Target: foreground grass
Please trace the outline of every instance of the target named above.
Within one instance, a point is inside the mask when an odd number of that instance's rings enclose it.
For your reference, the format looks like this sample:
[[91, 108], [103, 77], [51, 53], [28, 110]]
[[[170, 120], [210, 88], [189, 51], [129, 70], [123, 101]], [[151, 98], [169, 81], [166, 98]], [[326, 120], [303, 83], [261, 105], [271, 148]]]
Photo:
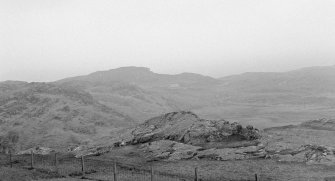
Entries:
[[[238, 181], [255, 180], [255, 173], [261, 181], [270, 181], [274, 180], [283, 181], [289, 180], [300, 181], [320, 181], [327, 177], [331, 177], [335, 176], [335, 166], [313, 165], [307, 165], [303, 163], [283, 162], [278, 162], [268, 159], [259, 159], [235, 161], [221, 161], [199, 160], [165, 161], [147, 162], [136, 155], [130, 159], [129, 155], [125, 153], [127, 157], [123, 158], [119, 157], [120, 164], [117, 167], [118, 181], [133, 181], [131, 180], [145, 181], [150, 180], [150, 166], [154, 167], [155, 177], [155, 181], [172, 181], [193, 180], [194, 176], [194, 168], [198, 168], [199, 178], [203, 181]], [[63, 181], [67, 180], [74, 181], [81, 180], [81, 173], [80, 160], [72, 158], [60, 160], [58, 172], [55, 171], [55, 168], [50, 161], [50, 159], [43, 160], [36, 160], [35, 169], [29, 171], [29, 161], [24, 159], [15, 161], [14, 168], [10, 168], [6, 165], [0, 166], [0, 181], [24, 181], [28, 180]], [[86, 176], [87, 180], [113, 181], [113, 160], [115, 157], [115, 152], [114, 154], [88, 158], [85, 163], [86, 169]], [[3, 157], [2, 161], [7, 160]], [[132, 162], [134, 164], [126, 164]]]
[[173, 174], [178, 174], [183, 173], [184, 176], [194, 174], [194, 168], [198, 167], [199, 179], [215, 181], [236, 180], [255, 180], [255, 174], [257, 174], [260, 181], [270, 181], [274, 180], [279, 181], [286, 181], [290, 180], [297, 181], [323, 181], [327, 177], [331, 177], [335, 176], [335, 166], [313, 165], [308, 165], [301, 163], [277, 162], [273, 160], [256, 159], [254, 160], [228, 161], [209, 161], [203, 160], [195, 161], [195, 160], [172, 162], [160, 162], [155, 164], [156, 169]]
[[[167, 172], [173, 175], [178, 175], [188, 179], [184, 180], [192, 180], [192, 176], [194, 175], [194, 168], [198, 167], [199, 178], [203, 181], [240, 181], [253, 180], [255, 179], [254, 174], [257, 173], [259, 180], [266, 181], [276, 180], [281, 181], [291, 180], [296, 181], [320, 181], [327, 177], [331, 177], [335, 175], [335, 166], [330, 166], [313, 165], [309, 166], [304, 164], [292, 163], [281, 163], [270, 160], [254, 160], [232, 161], [209, 161], [201, 160], [197, 161], [189, 160], [190, 161], [167, 162], [158, 162], [154, 163], [155, 171], [163, 172]], [[63, 181], [67, 180], [72, 181], [79, 181], [80, 176], [61, 178], [56, 178], [60, 176], [40, 169], [28, 170], [29, 169], [16, 168], [0, 167], [0, 181], [25, 181], [32, 180], [55, 181]], [[126, 172], [119, 170], [118, 175], [118, 180], [123, 181], [129, 181], [136, 180], [143, 181], [150, 180], [150, 174], [138, 171]], [[92, 173], [86, 175], [87, 180], [108, 180], [113, 181], [113, 172], [109, 172], [108, 167], [104, 172], [102, 167], [97, 164], [95, 166], [99, 171]], [[155, 181], [180, 181], [181, 179], [163, 175], [157, 176], [156, 174]]]
[[106, 160], [113, 159], [117, 155], [118, 160], [124, 163], [131, 163], [141, 165], [144, 169], [150, 165], [152, 165], [156, 172], [166, 173], [190, 180], [193, 179], [195, 168], [198, 168], [199, 178], [206, 181], [247, 180], [255, 180], [255, 173], [263, 181], [272, 180], [285, 181], [289, 180], [304, 181], [316, 181], [323, 180], [327, 177], [331, 177], [335, 176], [335, 166], [317, 165], [306, 165], [305, 163], [285, 162], [279, 162], [269, 159], [257, 159], [233, 161], [216, 161], [201, 159], [203, 160], [191, 160], [169, 161], [157, 161], [149, 163], [145, 160], [143, 155], [139, 152], [137, 147], [132, 148], [128, 147], [129, 148], [123, 148], [119, 150], [114, 150], [104, 155], [94, 158], [97, 159]]
[[46, 180], [54, 178], [59, 176], [44, 170], [34, 169], [35, 170], [30, 170], [22, 168], [16, 168], [0, 167], [0, 180], [3, 181], [18, 181], [37, 180], [44, 179]]

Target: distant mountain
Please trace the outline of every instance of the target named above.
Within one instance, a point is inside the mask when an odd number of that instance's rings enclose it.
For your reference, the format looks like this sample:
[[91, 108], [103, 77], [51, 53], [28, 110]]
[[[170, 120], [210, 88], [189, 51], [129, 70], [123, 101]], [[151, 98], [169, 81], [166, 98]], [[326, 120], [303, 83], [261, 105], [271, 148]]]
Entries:
[[247, 73], [225, 77], [220, 79], [224, 84], [228, 88], [252, 92], [262, 91], [263, 92], [294, 92], [298, 91], [301, 93], [329, 93], [335, 91], [335, 66], [327, 66], [323, 67], [311, 67], [287, 72], [277, 73], [258, 72], [252, 73]]
[[152, 72], [149, 68], [141, 67], [120, 67], [122, 68], [113, 69], [106, 71], [101, 71], [95, 72], [85, 76], [80, 76], [71, 78], [67, 78], [57, 82], [64, 82], [81, 81], [93, 83], [100, 83], [106, 84], [116, 82], [121, 82], [140, 85], [150, 87], [173, 87], [176, 83], [180, 86], [197, 86], [200, 84], [206, 84], [206, 85], [211, 83], [218, 82], [218, 80], [207, 76], [203, 76], [198, 74], [189, 73], [185, 73], [174, 75], [163, 74], [159, 74]]
[[147, 68], [139, 67], [125, 67], [106, 71], [100, 71], [87, 75], [64, 79], [56, 82], [58, 84], [64, 86], [82, 89], [93, 95], [97, 100], [106, 105], [114, 108], [130, 116], [134, 119], [140, 122], [157, 115], [172, 111], [181, 110], [188, 110], [198, 106], [203, 106], [211, 100], [202, 99], [206, 96], [206, 91], [211, 87], [219, 83], [219, 80], [206, 76], [190, 73], [185, 73], [174, 75], [160, 74], [154, 73]]
[[335, 66], [324, 67], [311, 67], [287, 72], [277, 73], [268, 72], [260, 73], [246, 73], [238, 75], [229, 76], [217, 79], [197, 74], [187, 73], [172, 75], [154, 73], [147, 68], [139, 67], [126, 67], [104, 71], [96, 72], [88, 75], [64, 79], [56, 82], [56, 84], [80, 89], [88, 92], [101, 103], [113, 108], [132, 117], [136, 121], [140, 122], [160, 114], [173, 111], [190, 110], [203, 117], [214, 119], [224, 118], [230, 120], [238, 120], [246, 124], [250, 124], [260, 127], [268, 127], [282, 125], [294, 122], [301, 122], [310, 119], [316, 119], [322, 117], [331, 117], [335, 116], [335, 75]]
[[60, 149], [65, 149], [70, 145], [82, 144], [84, 142], [88, 142], [92, 139], [108, 135], [115, 130], [129, 126], [133, 124], [133, 120], [129, 117], [118, 112], [98, 102], [88, 93], [74, 89], [64, 87], [49, 83], [32, 83], [7, 81], [0, 83], [0, 150], [5, 150], [12, 146], [19, 150], [26, 149], [35, 146], [43, 146]]

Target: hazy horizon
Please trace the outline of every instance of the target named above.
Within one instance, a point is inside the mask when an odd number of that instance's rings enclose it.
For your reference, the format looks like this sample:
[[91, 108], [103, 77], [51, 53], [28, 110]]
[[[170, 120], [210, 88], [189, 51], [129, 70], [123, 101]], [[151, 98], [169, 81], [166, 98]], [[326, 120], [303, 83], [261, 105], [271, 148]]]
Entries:
[[149, 67], [153, 72], [167, 74], [176, 74], [186, 72], [196, 73], [217, 78], [247, 72], [283, 72], [311, 66], [327, 66], [335, 64], [335, 10], [335, 1], [331, 0], [320, 1], [306, 0], [237, 0], [233, 1], [221, 0], [206, 1], [202, 0], [165, 1], [161, 0], [147, 0], [139, 1], [133, 0], [115, 1], [61, 0], [57, 1], [45, 0], [34, 0], [30, 1], [16, 0], [0, 1], [0, 81], [13, 80], [43, 82], [53, 81], [68, 77], [88, 74], [93, 72], [128, 66]]
[[240, 74], [253, 72], [251, 73], [256, 73], [263, 72], [261, 73], [274, 72], [278, 72], [278, 73], [282, 72], [286, 72], [303, 69], [304, 68], [318, 67], [322, 67], [335, 66], [335, 65], [329, 65], [321, 66], [315, 65], [317, 66], [304, 67], [300, 67], [300, 68], [283, 71], [251, 71], [243, 72], [235, 74], [231, 74], [217, 77], [212, 76], [199, 73], [193, 72], [189, 72], [171, 73], [167, 73], [157, 72], [153, 70], [149, 67], [139, 66], [126, 66], [109, 69], [101, 70], [97, 70], [93, 72], [89, 72], [85, 74], [81, 74], [65, 77], [60, 78], [58, 79], [46, 81], [33, 81], [8, 79], [6, 80], [0, 80], [0, 82], [3, 81], [18, 81], [35, 82], [51, 82], [73, 77], [79, 76], [83, 76], [96, 72], [103, 71], [107, 71], [120, 68], [134, 67], [141, 68], [147, 68], [154, 73], [160, 74], [175, 75], [185, 73], [192, 73], [199, 74], [204, 76], [208, 76], [214, 78], [222, 78], [228, 76], [238, 75]]

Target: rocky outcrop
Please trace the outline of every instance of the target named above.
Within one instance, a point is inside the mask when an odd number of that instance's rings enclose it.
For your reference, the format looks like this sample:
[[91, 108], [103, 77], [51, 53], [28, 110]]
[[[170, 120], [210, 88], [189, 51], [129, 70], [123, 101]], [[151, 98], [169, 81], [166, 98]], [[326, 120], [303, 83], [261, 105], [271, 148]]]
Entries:
[[[129, 142], [132, 144], [143, 144], [145, 150], [151, 153], [154, 159], [178, 160], [183, 159], [207, 159], [224, 161], [231, 160], [238, 160], [254, 158], [274, 159], [281, 162], [299, 162], [309, 164], [318, 164], [335, 165], [335, 148], [314, 144], [304, 144], [298, 140], [306, 141], [305, 137], [311, 136], [304, 134], [312, 133], [309, 131], [305, 132], [305, 128], [329, 131], [329, 125], [333, 125], [333, 121], [323, 120], [310, 121], [297, 126], [291, 126], [280, 128], [274, 128], [274, 132], [269, 133], [262, 132], [262, 138], [257, 129], [250, 126], [244, 128], [240, 125], [236, 123], [230, 123], [224, 120], [206, 120], [198, 118], [198, 116], [190, 112], [173, 112], [149, 120], [132, 131], [133, 139]], [[304, 139], [293, 139], [299, 135]]]
[[141, 145], [141, 150], [145, 152], [154, 160], [174, 160], [197, 159], [204, 159], [225, 161], [230, 160], [236, 160], [247, 159], [252, 158], [265, 157], [266, 153], [264, 152], [264, 148], [262, 145], [245, 147], [237, 148], [230, 148], [218, 149], [214, 148], [210, 149], [205, 149], [201, 147], [180, 143], [174, 141], [168, 140], [159, 140], [161, 141], [156, 141], [144, 144]]
[[309, 164], [316, 164], [333, 165], [335, 164], [334, 147], [335, 143], [334, 138], [335, 119], [319, 119], [309, 121], [296, 125], [292, 125], [265, 129], [261, 140], [266, 146], [265, 150], [267, 153], [267, 158], [272, 158], [282, 162], [299, 162]]
[[201, 147], [189, 145], [168, 140], [159, 140], [161, 141], [156, 141], [149, 143], [143, 144], [141, 149], [144, 151], [149, 153], [149, 154], [154, 160], [159, 159], [174, 160], [189, 159], [195, 156], [200, 149], [202, 149]]
[[209, 120], [201, 119], [195, 114], [191, 112], [182, 111], [178, 112], [174, 112], [150, 119], [134, 128], [115, 133], [115, 138], [108, 143], [112, 147], [99, 147], [100, 151], [94, 146], [89, 147], [81, 146], [70, 150], [78, 157], [82, 155], [94, 155], [106, 152], [111, 149], [121, 149], [125, 146], [139, 146], [144, 153], [151, 159], [156, 160], [162, 160], [200, 159], [231, 160], [235, 160], [253, 157], [266, 157], [263, 152], [258, 140], [260, 137], [259, 131], [251, 126], [243, 127], [237, 123], [230, 123], [224, 120]]
[[[150, 119], [136, 127], [132, 129], [125, 130], [121, 133], [115, 135], [119, 137], [112, 140], [109, 144], [116, 149], [122, 149], [121, 147], [131, 145], [140, 147], [143, 152], [151, 159], [155, 160], [159, 159], [170, 160], [193, 159], [198, 159], [235, 160], [253, 157], [265, 157], [263, 148], [258, 140], [261, 137], [259, 131], [251, 126], [243, 127], [236, 122], [230, 123], [224, 120], [209, 120], [201, 119], [195, 114], [191, 112], [181, 111], [179, 112], [172, 112]], [[98, 153], [95, 149], [78, 149], [80, 151], [75, 155], [83, 155], [85, 150], [87, 154], [94, 154]]]
[[205, 149], [201, 147], [180, 143], [174, 141], [168, 140], [160, 140], [147, 143], [141, 145], [141, 150], [147, 153], [152, 160], [174, 160], [197, 159], [205, 159], [222, 161], [235, 160], [239, 160], [255, 158], [270, 159], [274, 159], [280, 162], [297, 162], [309, 164], [314, 164], [335, 165], [335, 148], [325, 146], [309, 145], [304, 145], [298, 148], [292, 149], [288, 149], [276, 150], [274, 153], [272, 150], [268, 150], [263, 144], [259, 144], [255, 146], [251, 146], [235, 148], [230, 148], [216, 149], [218, 148]]
[[333, 147], [314, 145], [303, 145], [300, 147], [295, 149], [285, 150], [279, 150], [275, 153], [272, 153], [268, 152], [268, 156], [282, 162], [303, 162], [309, 164], [317, 164], [334, 165], [335, 163], [335, 150]]
[[[335, 165], [335, 148], [328, 146], [314, 144], [323, 141], [327, 141], [327, 145], [331, 145], [333, 132], [319, 127], [318, 125], [317, 132], [309, 127], [306, 131], [306, 124], [302, 125], [279, 127], [260, 132], [256, 129], [250, 126], [244, 128], [238, 124], [222, 120], [205, 120], [190, 112], [173, 112], [151, 119], [140, 125], [132, 129], [122, 131], [117, 133], [120, 137], [111, 142], [111, 147], [91, 148], [79, 149], [80, 151], [75, 155], [87, 155], [100, 154], [106, 152], [111, 149], [122, 149], [129, 146], [138, 151], [150, 161], [157, 160], [169, 160], [167, 161], [194, 159], [197, 160], [202, 159], [222, 161], [228, 161], [250, 159], [273, 159], [282, 162], [296, 162], [310, 164], [314, 164]], [[315, 128], [315, 124], [321, 121], [313, 122]], [[330, 120], [325, 122], [330, 125]]]
[[263, 145], [259, 144], [261, 145], [236, 148], [213, 149], [204, 150], [199, 152], [196, 156], [198, 158], [208, 158], [214, 160], [226, 161], [229, 160], [238, 160], [254, 158], [264, 158], [266, 155]]
[[201, 119], [196, 115], [191, 112], [180, 111], [182, 112], [176, 112], [168, 113], [164, 115], [157, 117], [151, 119], [142, 124], [137, 127], [132, 131], [133, 139], [131, 140], [131, 144], [137, 144], [144, 143], [161, 140], [170, 140], [192, 145], [199, 146], [203, 146], [208, 143], [219, 142], [242, 141], [243, 140], [254, 140], [259, 138], [260, 136], [257, 129], [254, 129], [251, 125], [244, 129], [239, 123], [230, 123], [224, 120], [209, 120]]

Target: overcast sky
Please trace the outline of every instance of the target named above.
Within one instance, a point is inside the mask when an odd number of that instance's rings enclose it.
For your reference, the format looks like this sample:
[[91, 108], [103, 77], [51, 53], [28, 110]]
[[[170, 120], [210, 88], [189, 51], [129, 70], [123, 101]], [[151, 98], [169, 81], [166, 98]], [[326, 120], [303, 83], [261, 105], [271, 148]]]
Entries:
[[191, 72], [218, 77], [245, 72], [262, 71], [285, 71], [303, 67], [319, 65], [335, 65], [335, 0], [178, 0], [0, 0], [0, 80], [51, 81], [71, 76], [86, 74], [100, 70], [106, 70], [124, 66], [142, 66], [149, 67], [153, 72], [174, 74], [184, 72]]

